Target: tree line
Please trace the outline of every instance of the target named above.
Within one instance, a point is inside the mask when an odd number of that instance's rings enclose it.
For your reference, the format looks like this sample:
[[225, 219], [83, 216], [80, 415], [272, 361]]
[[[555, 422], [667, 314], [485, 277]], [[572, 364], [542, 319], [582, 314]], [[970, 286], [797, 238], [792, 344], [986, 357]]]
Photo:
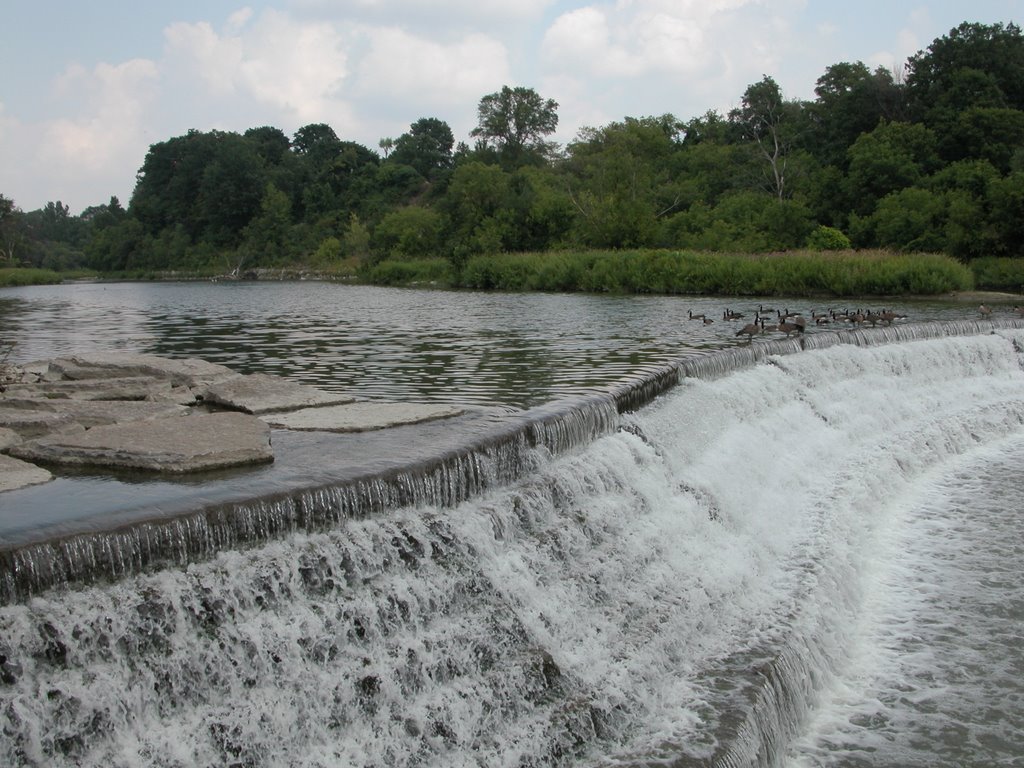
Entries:
[[681, 120], [671, 114], [636, 117], [584, 129], [564, 147], [549, 141], [558, 124], [558, 104], [527, 87], [506, 87], [479, 100], [477, 125], [466, 142], [456, 142], [449, 124], [436, 117], [420, 118], [397, 138], [383, 138], [375, 149], [342, 138], [326, 123], [306, 125], [290, 136], [270, 125], [241, 132], [193, 130], [149, 147], [127, 208], [116, 197], [74, 216], [60, 200], [28, 213], [0, 194], [0, 266], [14, 264], [65, 270], [84, 266], [107, 274], [172, 270], [233, 272], [301, 264], [324, 270], [343, 262], [373, 265], [388, 260], [444, 256], [457, 267], [478, 254], [593, 249], [665, 248], [728, 252], [766, 252], [799, 249], [885, 248], [903, 252], [943, 252], [965, 261], [983, 256], [1024, 257], [1024, 38], [1018, 25], [964, 22], [893, 71], [848, 61], [829, 66], [816, 83], [814, 100], [787, 99], [770, 75], [747, 87], [736, 109]]

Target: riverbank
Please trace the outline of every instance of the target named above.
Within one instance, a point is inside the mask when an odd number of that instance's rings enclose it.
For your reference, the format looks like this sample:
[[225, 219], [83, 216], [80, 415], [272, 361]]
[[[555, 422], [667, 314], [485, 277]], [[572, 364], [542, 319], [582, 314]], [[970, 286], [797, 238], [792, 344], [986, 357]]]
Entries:
[[72, 279], [253, 281], [258, 280], [311, 280], [386, 286], [484, 290], [714, 296], [778, 296], [840, 299], [953, 295], [980, 290], [1019, 295], [1024, 289], [1024, 261], [1017, 259], [984, 258], [965, 264], [942, 254], [902, 254], [886, 251], [799, 251], [765, 254], [714, 253], [660, 250], [626, 251], [563, 251], [475, 256], [459, 264], [440, 258], [409, 260], [387, 259], [363, 265], [351, 260], [314, 268], [300, 264], [271, 268], [254, 268], [233, 273], [166, 271], [99, 275], [61, 274], [44, 270], [0, 270], [0, 286], [54, 283]]

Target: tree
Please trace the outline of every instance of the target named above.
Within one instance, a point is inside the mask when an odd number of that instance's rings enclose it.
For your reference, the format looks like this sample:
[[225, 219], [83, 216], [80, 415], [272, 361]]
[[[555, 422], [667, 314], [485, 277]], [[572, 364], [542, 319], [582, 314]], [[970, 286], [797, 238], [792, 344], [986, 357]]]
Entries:
[[883, 122], [871, 133], [861, 135], [848, 150], [849, 170], [845, 184], [846, 192], [853, 211], [862, 215], [871, 213], [877, 201], [889, 194], [914, 185], [935, 170], [939, 164], [934, 133], [921, 124]]
[[0, 263], [5, 263], [9, 266], [17, 265], [17, 253], [24, 236], [22, 232], [21, 220], [21, 212], [15, 205], [13, 200], [0, 194]]
[[[935, 40], [926, 51], [919, 52], [908, 60], [907, 86], [911, 106], [917, 119], [927, 119], [934, 105], [945, 102], [943, 107], [1000, 106], [1016, 109], [1024, 109], [1024, 38], [1019, 27], [1013, 23], [988, 25], [964, 22], [946, 35]], [[955, 90], [965, 68], [987, 75], [1004, 103], [992, 104], [992, 92], [987, 88], [980, 95], [974, 87], [961, 88], [954, 105], [949, 103], [948, 94]], [[988, 103], [977, 103], [975, 96], [979, 96]]]
[[576, 233], [581, 241], [594, 247], [637, 247], [651, 244], [657, 220], [690, 203], [690, 193], [677, 171], [680, 148], [680, 124], [671, 114], [658, 117], [626, 118], [622, 123], [613, 123], [601, 129], [584, 129], [576, 141], [567, 148], [565, 171], [570, 180], [570, 199], [577, 210]]
[[296, 131], [291, 142], [293, 150], [298, 154], [307, 155], [318, 153], [330, 154], [337, 150], [340, 140], [334, 131], [329, 125], [322, 123], [305, 125]]
[[478, 106], [478, 126], [471, 131], [470, 135], [479, 139], [487, 146], [497, 149], [503, 162], [513, 168], [532, 161], [543, 159], [550, 149], [544, 138], [556, 130], [558, 122], [557, 111], [559, 104], [551, 99], [543, 99], [533, 88], [503, 86], [501, 91], [484, 96]]
[[394, 143], [393, 152], [390, 157], [391, 162], [412, 166], [420, 175], [429, 180], [435, 178], [439, 172], [449, 169], [452, 163], [452, 149], [454, 145], [454, 137], [451, 129], [447, 123], [436, 118], [421, 118], [412, 124], [408, 133], [402, 135]]
[[253, 144], [257, 153], [268, 166], [278, 166], [285, 160], [291, 148], [291, 143], [285, 133], [276, 127], [268, 126], [247, 129], [243, 136]]
[[860, 61], [853, 63], [840, 63], [830, 66], [817, 81], [815, 91], [817, 98], [809, 107], [815, 135], [807, 147], [825, 164], [832, 164], [844, 169], [846, 150], [860, 134], [872, 131], [881, 120], [895, 121], [901, 117], [902, 86], [895, 82], [891, 72], [879, 67], [873, 73]]
[[440, 214], [428, 208], [417, 206], [408, 206], [388, 213], [378, 224], [374, 231], [372, 241], [375, 249], [384, 257], [404, 257], [419, 258], [438, 255], [441, 243], [442, 219]]
[[794, 124], [794, 113], [800, 109], [798, 104], [786, 104], [778, 84], [766, 74], [760, 82], [750, 85], [742, 96], [741, 107], [730, 113], [730, 118], [741, 127], [744, 138], [755, 143], [760, 157], [765, 163], [764, 174], [768, 189], [781, 201], [786, 195], [787, 171]]

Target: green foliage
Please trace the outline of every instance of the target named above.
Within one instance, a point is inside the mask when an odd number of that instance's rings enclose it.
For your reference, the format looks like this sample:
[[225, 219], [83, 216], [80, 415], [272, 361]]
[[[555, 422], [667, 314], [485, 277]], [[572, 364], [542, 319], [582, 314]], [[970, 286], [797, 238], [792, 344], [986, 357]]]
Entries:
[[1002, 291], [1018, 293], [1024, 293], [1024, 259], [1018, 258], [996, 257], [984, 257], [972, 260], [969, 265], [974, 277], [976, 287], [981, 290]]
[[360, 273], [360, 277], [368, 282], [379, 285], [425, 285], [448, 286], [453, 282], [453, 268], [451, 262], [445, 259], [432, 259], [404, 260], [390, 259], [363, 268]]
[[26, 268], [0, 268], [0, 287], [14, 287], [60, 283], [62, 278], [57, 272], [48, 269]]
[[811, 233], [807, 240], [806, 247], [813, 251], [826, 251], [849, 250], [851, 247], [850, 239], [840, 230], [830, 226], [820, 225]]
[[649, 250], [641, 251], [600, 251], [491, 255], [471, 257], [459, 275], [458, 286], [477, 289], [721, 295], [856, 296], [871, 295], [928, 295], [973, 288], [972, 272], [951, 258], [935, 254], [919, 254], [912, 257], [886, 252], [797, 252], [759, 256], [681, 251]]
[[[505, 87], [480, 99], [474, 147], [455, 143], [449, 125], [436, 117], [418, 119], [399, 139], [382, 139], [377, 152], [341, 138], [325, 122], [301, 126], [291, 138], [270, 125], [242, 133], [192, 131], [149, 147], [127, 211], [115, 197], [76, 216], [59, 200], [25, 213], [0, 194], [0, 264], [95, 269], [120, 274], [249, 269], [312, 262], [332, 271], [395, 261], [380, 272], [389, 283], [421, 278], [410, 265], [424, 257], [443, 256], [467, 285], [554, 290], [773, 292], [784, 286], [807, 291], [906, 289], [951, 281], [931, 268], [914, 277], [892, 257], [879, 264], [848, 266], [846, 248], [886, 248], [920, 257], [937, 250], [964, 260], [1024, 255], [1024, 39], [1016, 25], [964, 23], [911, 59], [906, 84], [885, 69], [871, 70], [861, 62], [832, 64], [818, 80], [813, 101], [786, 100], [771, 75], [747, 87], [727, 117], [713, 111], [684, 122], [671, 115], [634, 117], [582, 130], [561, 154], [547, 140], [558, 124], [557, 104], [528, 88]], [[813, 268], [785, 257], [802, 248], [821, 252]]]
[[419, 258], [438, 254], [441, 243], [441, 234], [443, 222], [441, 215], [431, 209], [419, 207], [408, 207], [388, 213], [378, 224], [374, 232], [372, 243], [375, 251], [383, 258]]
[[470, 135], [479, 139], [486, 146], [495, 148], [506, 167], [514, 168], [531, 161], [542, 159], [548, 150], [544, 137], [554, 132], [558, 123], [558, 103], [551, 99], [543, 99], [533, 88], [519, 87], [512, 88], [506, 85], [498, 92], [484, 96], [478, 104], [478, 126], [472, 130]]

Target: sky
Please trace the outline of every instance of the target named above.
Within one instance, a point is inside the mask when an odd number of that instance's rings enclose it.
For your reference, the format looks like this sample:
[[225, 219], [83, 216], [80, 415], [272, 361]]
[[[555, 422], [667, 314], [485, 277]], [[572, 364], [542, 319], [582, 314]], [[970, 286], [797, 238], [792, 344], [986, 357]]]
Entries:
[[0, 0], [0, 193], [26, 212], [59, 200], [75, 215], [116, 195], [126, 207], [149, 147], [194, 129], [243, 132], [251, 127], [274, 126], [291, 136], [304, 124], [328, 123], [339, 137], [378, 150], [380, 138], [400, 136], [419, 118], [434, 117], [449, 123], [457, 140], [469, 143], [480, 99], [505, 85], [528, 87], [559, 104], [556, 142], [570, 143], [581, 128], [670, 113], [683, 120], [736, 107], [747, 87], [769, 74], [789, 99], [813, 99], [816, 81], [832, 63], [863, 61], [871, 67], [895, 68], [963, 22], [1024, 24], [1024, 0], [831, 1], [807, 0], [254, 0]]

